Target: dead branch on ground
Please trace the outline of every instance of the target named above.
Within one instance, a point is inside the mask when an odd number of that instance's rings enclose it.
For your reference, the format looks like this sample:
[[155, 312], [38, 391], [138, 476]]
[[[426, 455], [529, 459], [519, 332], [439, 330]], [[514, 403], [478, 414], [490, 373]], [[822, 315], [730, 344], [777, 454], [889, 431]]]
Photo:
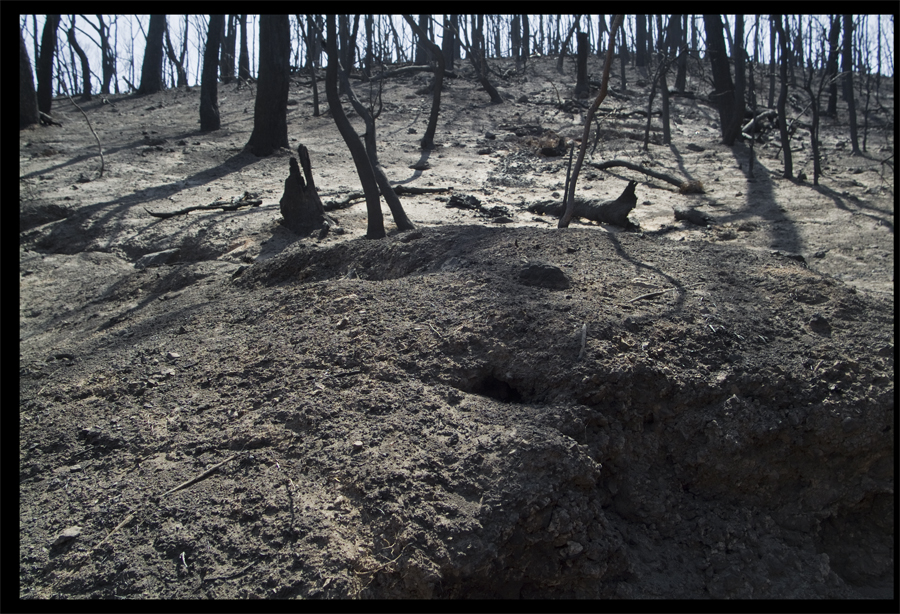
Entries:
[[146, 209], [147, 213], [154, 217], [165, 219], [199, 210], [210, 210], [221, 209], [224, 211], [234, 211], [242, 207], [247, 206], [257, 207], [262, 204], [262, 200], [257, 198], [258, 194], [253, 194], [249, 192], [245, 192], [239, 200], [228, 203], [218, 199], [212, 204], [188, 207], [174, 212], [153, 212]]
[[679, 188], [685, 185], [687, 182], [667, 174], [651, 170], [637, 164], [622, 160], [612, 160], [601, 163], [590, 162], [589, 165], [599, 170], [605, 170], [614, 167], [622, 167], [642, 173], [669, 183]]

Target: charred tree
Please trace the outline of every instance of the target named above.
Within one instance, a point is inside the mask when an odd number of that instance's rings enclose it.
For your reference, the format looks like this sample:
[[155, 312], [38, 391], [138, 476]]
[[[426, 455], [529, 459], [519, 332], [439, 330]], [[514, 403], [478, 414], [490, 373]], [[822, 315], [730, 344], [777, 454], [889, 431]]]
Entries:
[[441, 94], [445, 69], [444, 57], [437, 45], [429, 39], [426, 32], [414, 22], [410, 15], [404, 15], [404, 18], [419, 38], [420, 43], [424, 46], [437, 61], [438, 67], [432, 82], [432, 106], [427, 129], [421, 141], [421, 149], [434, 149], [434, 137], [440, 109]]
[[307, 147], [301, 144], [298, 148], [298, 155], [303, 171], [302, 175], [296, 158], [290, 157], [290, 175], [285, 181], [284, 192], [280, 202], [280, 210], [283, 217], [282, 224], [295, 233], [302, 235], [306, 235], [315, 230], [322, 230], [324, 235], [329, 228], [337, 226], [337, 221], [326, 213], [315, 186]]
[[316, 71], [317, 53], [319, 43], [319, 39], [316, 34], [319, 29], [312, 15], [306, 14], [307, 26], [307, 63], [310, 73], [313, 96], [313, 116], [317, 118], [320, 114], [319, 95]]
[[442, 46], [442, 53], [444, 60], [445, 70], [452, 71], [454, 66], [455, 52], [454, 54], [458, 27], [458, 15], [444, 15]]
[[235, 71], [235, 50], [237, 33], [236, 22], [236, 15], [228, 15], [227, 26], [223, 20], [224, 35], [222, 39], [222, 46], [220, 56], [219, 70], [222, 83], [225, 84], [230, 83], [234, 77]]
[[219, 60], [219, 51], [224, 21], [224, 15], [211, 15], [209, 24], [207, 41], [204, 56], [201, 85], [200, 110], [201, 131], [211, 131], [220, 129], [220, 117], [217, 99], [217, 80]]
[[241, 43], [239, 61], [238, 76], [241, 81], [249, 81], [251, 77], [249, 65], [249, 55], [247, 37], [247, 15], [243, 14], [239, 16]]
[[717, 107], [719, 115], [723, 141], [726, 146], [732, 146], [740, 132], [740, 128], [743, 117], [742, 106], [737, 102], [725, 45], [722, 22], [719, 15], [704, 15], [704, 21], [707, 38], [707, 50], [711, 64], [715, 91], [710, 94], [710, 99]]
[[50, 115], [52, 103], [52, 90], [53, 62], [57, 39], [56, 33], [60, 19], [60, 15], [47, 15], [41, 38], [40, 55], [37, 59], [37, 96], [38, 108], [40, 112]]
[[590, 50], [590, 46], [588, 34], [584, 32], [579, 32], [577, 36], [577, 59], [576, 82], [574, 93], [575, 98], [588, 98], [590, 91], [590, 86], [588, 81], [587, 66], [587, 59]]
[[646, 66], [648, 62], [647, 57], [647, 49], [648, 39], [646, 15], [636, 14], [635, 39], [635, 66], [640, 67]]
[[338, 67], [339, 61], [337, 45], [337, 31], [334, 14], [326, 17], [327, 27], [326, 49], [328, 56], [325, 87], [327, 100], [339, 132], [347, 145], [355, 164], [362, 187], [366, 197], [367, 215], [367, 238], [373, 239], [382, 238], [386, 235], [384, 227], [377, 182], [367, 154], [358, 136], [346, 116], [341, 105], [338, 93]]
[[136, 92], [141, 95], [152, 94], [162, 91], [163, 87], [162, 73], [163, 53], [163, 40], [166, 29], [166, 15], [151, 15], [149, 24], [143, 61], [140, 86]]
[[261, 15], [259, 29], [260, 41], [258, 83], [254, 114], [254, 129], [245, 149], [260, 157], [269, 155], [278, 148], [288, 147], [287, 126], [287, 106], [289, 87], [290, 55], [290, 24], [288, 15]]
[[20, 31], [20, 68], [19, 97], [20, 129], [33, 125], [39, 122], [39, 115], [36, 92], [35, 90], [31, 63], [21, 30]]
[[777, 106], [779, 128], [785, 167], [783, 177], [787, 179], [793, 179], [792, 170], [792, 158], [790, 146], [790, 137], [787, 126], [786, 107], [788, 85], [787, 81], [789, 57], [787, 51], [787, 40], [781, 22], [781, 15], [772, 15], [774, 29], [778, 36], [779, 47], [781, 52], [780, 71], [780, 91]]
[[480, 83], [490, 97], [491, 104], [502, 104], [503, 100], [497, 91], [487, 78], [487, 64], [485, 52], [485, 47], [483, 15], [479, 14], [471, 16], [472, 24], [472, 45], [470, 57], [476, 72], [476, 75]]
[[74, 26], [76, 17], [72, 14], [72, 23], [67, 32], [67, 38], [70, 46], [78, 56], [82, 67], [82, 93], [80, 97], [81, 101], [86, 102], [92, 100], [91, 92], [92, 88], [90, 67], [87, 55], [78, 43], [76, 39]]
[[557, 71], [561, 74], [563, 73], [563, 66], [566, 50], [571, 40], [572, 36], [579, 24], [581, 15], [575, 15], [572, 23], [569, 29], [564, 42], [561, 45], [556, 67]]
[[585, 119], [581, 144], [576, 164], [572, 174], [571, 181], [568, 186], [564, 197], [566, 205], [565, 210], [558, 223], [559, 228], [567, 228], [574, 214], [574, 200], [575, 188], [580, 171], [583, 164], [589, 138], [590, 128], [594, 115], [607, 94], [616, 31], [621, 26], [624, 16], [620, 14], [615, 17], [611, 30], [610, 42], [605, 59], [599, 94], [589, 109]]
[[176, 87], [184, 87], [189, 89], [184, 61], [187, 49], [188, 35], [187, 26], [188, 22], [186, 18], [185, 23], [185, 30], [183, 44], [180, 56], [176, 56], [172, 43], [170, 39], [169, 29], [167, 28], [165, 33], [166, 53], [171, 63], [175, 66], [177, 75]]
[[842, 15], [843, 23], [842, 69], [843, 81], [843, 96], [848, 105], [849, 122], [851, 146], [851, 155], [862, 155], [859, 146], [856, 111], [852, 77], [852, 49], [853, 15]]

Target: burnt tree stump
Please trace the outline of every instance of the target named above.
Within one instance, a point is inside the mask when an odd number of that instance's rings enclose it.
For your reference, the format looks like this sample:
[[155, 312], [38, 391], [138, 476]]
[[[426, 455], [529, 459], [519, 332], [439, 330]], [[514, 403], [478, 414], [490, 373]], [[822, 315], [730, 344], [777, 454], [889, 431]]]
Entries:
[[[284, 192], [280, 202], [280, 210], [283, 217], [282, 224], [295, 233], [302, 235], [306, 235], [316, 230], [321, 230], [320, 238], [325, 236], [330, 228], [338, 226], [337, 221], [326, 213], [315, 187], [307, 148], [301, 144], [298, 148], [299, 166], [296, 158], [290, 157], [290, 173], [285, 182]], [[300, 164], [304, 170], [302, 176], [300, 170]]]

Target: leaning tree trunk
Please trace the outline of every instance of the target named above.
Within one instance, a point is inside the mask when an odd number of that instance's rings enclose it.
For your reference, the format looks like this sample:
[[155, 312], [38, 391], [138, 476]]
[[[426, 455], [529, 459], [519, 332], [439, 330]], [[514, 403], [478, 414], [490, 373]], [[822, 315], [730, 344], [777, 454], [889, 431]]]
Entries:
[[327, 36], [326, 47], [329, 59], [326, 74], [325, 88], [327, 100], [336, 124], [353, 158], [366, 199], [367, 211], [367, 238], [373, 239], [385, 237], [385, 233], [378, 188], [372, 167], [361, 141], [346, 116], [341, 105], [337, 88], [339, 60], [336, 41], [337, 35], [334, 15], [327, 15]]
[[415, 23], [410, 15], [403, 15], [405, 19], [419, 38], [420, 43], [431, 52], [438, 65], [432, 84], [432, 93], [433, 99], [429, 122], [426, 132], [421, 141], [421, 149], [434, 149], [434, 137], [440, 109], [441, 94], [445, 69], [445, 63], [444, 56], [439, 47], [429, 39], [425, 31]]
[[208, 31], [208, 37], [204, 55], [204, 60], [201, 85], [200, 114], [201, 131], [211, 131], [220, 129], [220, 117], [217, 99], [218, 58], [222, 28], [224, 21], [224, 15], [211, 15]]

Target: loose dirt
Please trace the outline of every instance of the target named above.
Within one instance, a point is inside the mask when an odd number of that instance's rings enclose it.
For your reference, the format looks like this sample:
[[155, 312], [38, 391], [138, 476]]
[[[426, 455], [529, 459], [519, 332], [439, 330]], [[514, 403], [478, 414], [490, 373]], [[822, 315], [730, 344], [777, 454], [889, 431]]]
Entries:
[[[722, 147], [706, 78], [693, 66], [688, 96], [673, 96], [673, 146], [662, 146], [657, 116], [646, 152], [642, 148], [648, 86], [638, 75], [604, 104], [599, 143], [588, 161], [625, 160], [705, 186], [704, 194], [682, 194], [672, 185], [620, 167], [600, 172], [587, 164], [577, 186], [580, 198], [615, 199], [630, 179], [637, 180], [636, 232], [578, 221], [565, 231], [527, 206], [562, 198], [567, 158], [545, 148], [580, 137], [584, 111], [566, 98], [575, 78], [555, 73], [555, 58], [532, 59], [523, 74], [506, 62], [493, 63], [506, 104], [493, 106], [471, 78], [448, 80], [434, 151], [419, 150], [430, 107], [425, 75], [387, 81], [378, 129], [381, 161], [393, 183], [449, 191], [401, 198], [416, 231], [396, 232], [385, 207], [388, 238], [367, 241], [364, 202], [332, 210], [345, 233], [297, 238], [280, 225], [279, 201], [297, 143], [306, 145], [325, 205], [360, 190], [351, 159], [329, 115], [313, 117], [308, 76], [294, 79], [288, 118], [293, 148], [262, 159], [241, 151], [252, 129], [255, 90], [220, 84], [221, 131], [199, 133], [199, 87], [143, 97], [109, 96], [83, 105], [104, 147], [105, 173], [82, 115], [66, 100], [54, 101], [54, 116], [64, 125], [20, 132], [20, 598], [333, 598], [342, 597], [891, 598], [894, 588], [894, 217], [893, 148], [893, 86], [885, 86], [869, 120], [867, 155], [850, 157], [845, 112], [823, 124], [824, 176], [814, 188], [802, 99], [792, 103], [800, 124], [793, 141], [795, 169], [810, 176], [806, 183], [784, 180], [776, 134], [757, 144], [752, 178], [747, 144]], [[236, 199], [258, 193], [262, 206], [155, 218], [148, 214]], [[673, 206], [694, 207], [714, 220], [707, 228], [673, 218]], [[371, 84], [356, 82], [357, 94], [367, 99]]]

